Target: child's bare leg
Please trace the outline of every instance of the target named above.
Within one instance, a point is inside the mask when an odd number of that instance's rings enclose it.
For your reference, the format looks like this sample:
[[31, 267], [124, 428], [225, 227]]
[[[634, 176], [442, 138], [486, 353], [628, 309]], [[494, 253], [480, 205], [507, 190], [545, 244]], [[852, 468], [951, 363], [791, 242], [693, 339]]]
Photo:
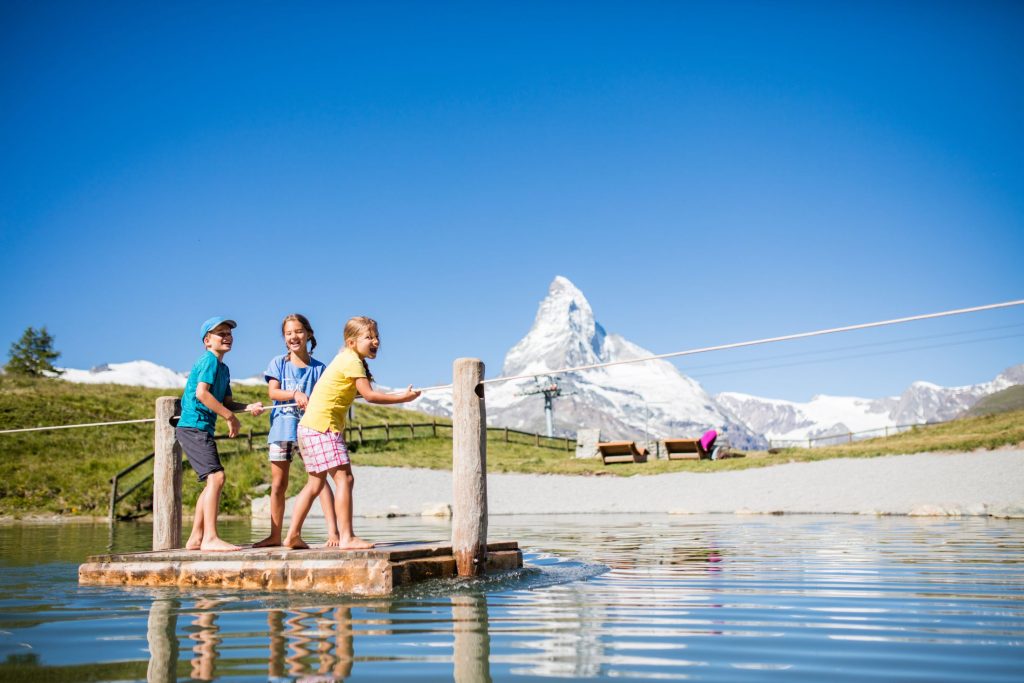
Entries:
[[354, 486], [354, 477], [352, 473], [350, 464], [346, 464], [334, 469], [331, 473], [336, 485], [335, 508], [340, 539], [338, 548], [345, 549], [365, 549], [374, 547], [374, 543], [360, 538], [354, 534], [352, 517], [353, 513], [352, 493]]
[[309, 473], [307, 483], [297, 496], [290, 527], [287, 535], [283, 541], [284, 546], [295, 549], [309, 548], [301, 537], [301, 532], [304, 521], [314, 501], [320, 493], [324, 485], [325, 473]]
[[338, 547], [340, 540], [337, 523], [337, 518], [335, 510], [335, 499], [333, 494], [329, 485], [325, 485], [319, 496], [319, 501], [324, 515], [328, 533], [328, 539], [325, 545], [328, 547]]
[[271, 530], [269, 536], [258, 542], [252, 547], [265, 547], [280, 546], [282, 538], [283, 520], [286, 504], [286, 496], [289, 478], [290, 461], [271, 461], [271, 469], [272, 477], [270, 499]]
[[204, 492], [205, 497], [203, 501], [203, 538], [200, 549], [206, 551], [227, 551], [240, 550], [239, 546], [229, 543], [218, 536], [217, 529], [217, 518], [220, 495], [226, 478], [223, 470], [209, 474], [206, 480], [206, 488]]
[[194, 514], [193, 527], [185, 546], [189, 550], [199, 550], [201, 546], [203, 538], [204, 512], [204, 501], [208, 490], [205, 486], [198, 497], [195, 505]]

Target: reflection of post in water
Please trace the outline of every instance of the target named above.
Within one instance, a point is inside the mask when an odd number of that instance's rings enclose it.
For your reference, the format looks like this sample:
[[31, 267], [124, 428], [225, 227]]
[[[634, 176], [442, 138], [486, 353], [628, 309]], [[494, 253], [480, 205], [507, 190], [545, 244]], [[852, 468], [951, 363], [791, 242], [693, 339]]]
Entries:
[[283, 678], [286, 647], [286, 642], [283, 634], [284, 610], [270, 610], [267, 615], [269, 639], [269, 646], [268, 677], [273, 678]]
[[488, 617], [486, 595], [456, 595], [451, 597], [454, 640], [454, 681], [465, 682], [491, 681], [489, 666], [490, 646]]
[[180, 605], [178, 599], [154, 599], [150, 608], [147, 629], [147, 638], [150, 655], [147, 671], [147, 683], [169, 683], [177, 680], [177, 664], [179, 652], [179, 645], [176, 633], [177, 619], [177, 610]]
[[213, 609], [221, 604], [222, 600], [198, 600], [195, 605], [196, 610], [204, 610], [197, 613], [191, 625], [197, 629], [188, 637], [195, 642], [192, 649], [194, 655], [191, 661], [191, 677], [200, 680], [212, 680], [214, 676], [215, 664], [218, 656], [217, 647], [221, 641], [219, 634], [219, 628], [216, 624], [217, 613]]

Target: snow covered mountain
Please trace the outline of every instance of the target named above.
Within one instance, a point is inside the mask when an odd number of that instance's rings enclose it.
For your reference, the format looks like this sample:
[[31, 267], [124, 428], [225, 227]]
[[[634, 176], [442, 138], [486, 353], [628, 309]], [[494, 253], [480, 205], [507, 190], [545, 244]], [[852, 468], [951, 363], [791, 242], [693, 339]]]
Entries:
[[958, 387], [944, 387], [926, 382], [915, 382], [899, 396], [873, 399], [819, 395], [804, 403], [762, 398], [734, 392], [722, 392], [715, 397], [716, 401], [754, 431], [773, 441], [804, 441], [809, 438], [820, 437], [872, 430], [884, 431], [900, 426], [948, 420], [954, 418], [986, 396], [1014, 385], [1024, 384], [1024, 364], [1007, 369], [990, 382]]
[[[540, 385], [556, 381], [562, 394], [554, 399], [553, 420], [555, 434], [573, 436], [579, 428], [599, 428], [603, 439], [636, 439], [697, 436], [712, 426], [724, 431], [733, 445], [746, 448], [765, 446], [764, 440], [721, 409], [699, 384], [666, 361], [652, 361], [561, 374], [548, 379], [522, 379], [486, 385], [488, 424], [544, 433], [546, 426], [543, 397], [535, 392]], [[501, 377], [550, 372], [558, 369], [633, 359], [654, 354], [616, 334], [608, 332], [597, 322], [587, 298], [567, 279], [558, 275], [550, 285], [547, 297], [540, 304], [532, 328], [505, 356]], [[427, 393], [409, 408], [450, 415], [451, 397], [447, 390]]]
[[145, 360], [139, 360], [123, 363], [113, 363], [100, 365], [88, 370], [66, 368], [62, 369], [61, 379], [77, 383], [102, 384], [114, 384], [160, 388], [184, 388], [187, 378], [186, 374], [176, 372], [167, 368]]
[[[149, 361], [138, 360], [124, 363], [112, 363], [99, 365], [88, 370], [61, 368], [60, 379], [76, 383], [101, 384], [115, 384], [156, 388], [164, 388], [183, 389], [189, 374], [177, 372]], [[250, 377], [252, 378], [232, 379], [233, 384], [264, 384], [263, 377]]]

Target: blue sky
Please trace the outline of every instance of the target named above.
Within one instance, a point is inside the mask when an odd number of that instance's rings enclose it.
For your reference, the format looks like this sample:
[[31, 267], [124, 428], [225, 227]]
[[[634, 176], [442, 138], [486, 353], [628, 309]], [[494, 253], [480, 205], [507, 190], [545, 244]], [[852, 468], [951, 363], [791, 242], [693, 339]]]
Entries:
[[[187, 371], [201, 349], [195, 328], [207, 316], [224, 313], [239, 320], [235, 350], [226, 358], [235, 376], [255, 375], [280, 348], [280, 319], [295, 310], [311, 317], [325, 357], [340, 345], [342, 324], [350, 315], [367, 314], [381, 321], [383, 345], [374, 373], [386, 385], [447, 383], [454, 357], [480, 356], [495, 375], [508, 348], [525, 334], [553, 276], [566, 275], [586, 294], [603, 326], [657, 353], [1024, 298], [1024, 6], [1012, 2], [686, 3], [94, 3], [5, 1], [0, 9], [0, 266], [7, 275], [0, 340], [8, 345], [28, 326], [48, 326], [69, 368], [140, 359]], [[897, 393], [917, 378], [951, 386], [979, 382], [1024, 359], [1024, 306], [1006, 311], [688, 359], [678, 365], [712, 392], [731, 390], [802, 401], [817, 393], [878, 396]]]

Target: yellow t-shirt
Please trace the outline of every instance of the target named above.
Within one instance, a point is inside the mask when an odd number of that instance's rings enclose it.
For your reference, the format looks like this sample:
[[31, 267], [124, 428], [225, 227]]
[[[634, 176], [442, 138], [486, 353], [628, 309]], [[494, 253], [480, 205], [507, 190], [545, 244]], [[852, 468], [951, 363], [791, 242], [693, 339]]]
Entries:
[[323, 372], [314, 388], [304, 415], [299, 423], [301, 426], [324, 433], [329, 431], [342, 432], [345, 426], [347, 410], [357, 395], [356, 379], [367, 377], [362, 360], [351, 348], [346, 348], [339, 352]]

